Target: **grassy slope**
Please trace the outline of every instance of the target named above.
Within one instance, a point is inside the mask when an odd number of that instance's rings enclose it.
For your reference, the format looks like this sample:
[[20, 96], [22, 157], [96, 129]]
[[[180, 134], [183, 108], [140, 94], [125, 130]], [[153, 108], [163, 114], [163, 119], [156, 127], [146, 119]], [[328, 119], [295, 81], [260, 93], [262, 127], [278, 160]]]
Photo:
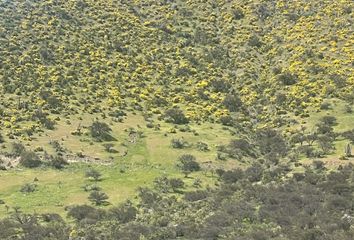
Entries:
[[[45, 168], [41, 169], [15, 169], [0, 173], [0, 199], [4, 200], [7, 206], [13, 207], [18, 206], [25, 212], [53, 212], [64, 213], [64, 205], [88, 203], [87, 197], [88, 193], [83, 190], [82, 186], [91, 182], [84, 177], [85, 170], [92, 166], [102, 172], [103, 178], [98, 184], [109, 196], [110, 203], [116, 204], [134, 196], [138, 187], [151, 184], [154, 178], [165, 174], [171, 177], [183, 177], [176, 167], [176, 160], [179, 155], [187, 152], [195, 155], [206, 171], [210, 170], [205, 162], [213, 161], [212, 168], [223, 165], [227, 168], [235, 167], [236, 161], [220, 162], [215, 162], [216, 146], [227, 143], [230, 138], [230, 134], [220, 126], [214, 126], [210, 124], [191, 125], [192, 129], [202, 133], [197, 137], [191, 132], [180, 132], [164, 135], [173, 125], [162, 122], [161, 130], [158, 131], [144, 127], [144, 119], [138, 115], [128, 115], [124, 122], [112, 124], [113, 136], [118, 140], [112, 143], [116, 145], [115, 149], [129, 152], [126, 156], [122, 157], [120, 152], [112, 154], [105, 153], [102, 143], [93, 142], [93, 146], [86, 142], [82, 143], [80, 139], [89, 138], [85, 136], [81, 137], [71, 135], [70, 132], [75, 129], [78, 122], [72, 119], [71, 125], [67, 125], [62, 120], [55, 131], [48, 131], [37, 137], [35, 141], [29, 144], [29, 148], [35, 148], [41, 146], [49, 152], [53, 151], [48, 143], [49, 140], [59, 140], [68, 151], [75, 153], [82, 151], [86, 155], [102, 159], [113, 158], [111, 165], [74, 163], [62, 171]], [[170, 142], [172, 138], [179, 138], [183, 136], [188, 143], [195, 143], [201, 140], [209, 144], [210, 152], [200, 152], [193, 145], [187, 149], [171, 149]], [[137, 124], [141, 126], [145, 136], [134, 143], [127, 142], [127, 133], [123, 130], [132, 127], [137, 128]], [[195, 178], [200, 178], [204, 186], [213, 183], [213, 178], [210, 178], [211, 174], [204, 171], [190, 175], [193, 177], [186, 179], [187, 188], [191, 186]], [[24, 194], [19, 191], [23, 184], [33, 182], [34, 178], [38, 178], [38, 192]], [[0, 216], [6, 214], [6, 208], [4, 204], [0, 209]], [[83, 120], [82, 125], [88, 124], [90, 120]], [[127, 146], [122, 149], [118, 148], [123, 144]]]
[[[230, 132], [218, 125], [206, 123], [200, 125], [194, 124], [189, 125], [198, 135], [191, 132], [167, 133], [174, 126], [160, 121], [161, 129], [156, 130], [145, 127], [145, 122], [142, 116], [129, 114], [122, 123], [112, 123], [113, 136], [118, 140], [113, 142], [119, 153], [109, 153], [105, 152], [101, 142], [83, 142], [79, 139], [89, 139], [89, 136], [74, 136], [70, 134], [80, 122], [84, 126], [89, 125], [91, 121], [89, 117], [84, 120], [75, 120], [76, 116], [71, 118], [71, 125], [66, 124], [62, 119], [55, 131], [47, 131], [30, 143], [30, 148], [41, 146], [49, 152], [53, 151], [52, 147], [48, 144], [49, 140], [59, 140], [68, 151], [74, 153], [81, 152], [85, 155], [100, 158], [98, 163], [111, 157], [113, 159], [110, 165], [93, 163], [89, 164], [75, 163], [63, 170], [43, 169], [16, 169], [0, 173], [0, 199], [4, 200], [9, 207], [19, 206], [24, 212], [58, 212], [64, 215], [64, 206], [73, 204], [88, 203], [87, 194], [81, 187], [91, 182], [84, 177], [85, 170], [92, 166], [100, 171], [103, 175], [102, 181], [98, 183], [109, 196], [112, 205], [134, 197], [138, 186], [151, 185], [154, 178], [165, 174], [169, 176], [183, 177], [176, 167], [176, 160], [180, 154], [188, 153], [195, 155], [206, 171], [193, 174], [192, 178], [186, 179], [187, 187], [191, 187], [194, 178], [202, 179], [204, 186], [213, 184], [211, 169], [219, 167], [230, 168], [243, 164], [231, 159], [223, 162], [215, 161], [216, 146], [227, 143], [232, 137]], [[353, 128], [354, 114], [345, 113], [343, 102], [332, 103], [332, 109], [319, 112], [311, 111], [309, 118], [302, 119], [302, 124], [311, 129], [322, 116], [327, 115], [337, 116], [338, 124], [335, 129], [340, 132]], [[343, 147], [346, 141], [339, 138], [336, 142], [336, 151], [322, 160], [326, 162], [328, 167], [331, 168], [343, 163], [339, 158], [343, 151]], [[131, 127], [144, 131], [144, 137], [139, 139], [135, 144], [127, 141], [128, 135], [125, 130]], [[186, 149], [173, 149], [170, 145], [171, 139], [182, 137], [193, 146]], [[33, 182], [34, 178], [38, 178], [38, 191], [28, 194], [23, 194], [19, 190], [23, 184]], [[199, 152], [194, 145], [199, 141], [207, 142], [211, 151], [205, 152]], [[6, 214], [6, 206], [1, 206], [0, 211], [0, 216]], [[303, 164], [311, 164], [311, 159], [303, 159]], [[121, 156], [122, 151], [127, 151], [127, 156]], [[291, 126], [297, 129], [300, 125]]]

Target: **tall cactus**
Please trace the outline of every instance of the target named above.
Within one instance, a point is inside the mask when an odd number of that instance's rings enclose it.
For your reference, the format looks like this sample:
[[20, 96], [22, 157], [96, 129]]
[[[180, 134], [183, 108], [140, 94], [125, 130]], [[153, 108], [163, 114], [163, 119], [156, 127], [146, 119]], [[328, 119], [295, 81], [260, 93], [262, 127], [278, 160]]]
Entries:
[[345, 148], [345, 156], [347, 157], [351, 157], [352, 156], [351, 151], [351, 147], [350, 143], [348, 143]]

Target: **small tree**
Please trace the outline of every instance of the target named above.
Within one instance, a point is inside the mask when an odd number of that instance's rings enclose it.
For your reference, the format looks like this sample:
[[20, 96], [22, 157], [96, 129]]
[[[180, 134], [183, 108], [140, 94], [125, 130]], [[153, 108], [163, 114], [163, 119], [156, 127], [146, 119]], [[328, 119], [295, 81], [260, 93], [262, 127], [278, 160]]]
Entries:
[[305, 141], [306, 141], [309, 146], [312, 146], [314, 142], [318, 139], [318, 135], [315, 131], [314, 133], [310, 133], [304, 136]]
[[99, 181], [102, 175], [101, 174], [101, 173], [94, 169], [90, 169], [86, 171], [85, 175], [87, 178], [91, 178], [95, 180], [93, 181]]
[[321, 135], [320, 137], [319, 135], [318, 142], [319, 146], [325, 154], [331, 153], [329, 152], [334, 149], [335, 149], [334, 145], [332, 141], [331, 137], [330, 137], [327, 135]]
[[106, 140], [110, 139], [110, 132], [112, 131], [108, 124], [101, 122], [96, 121], [91, 125], [90, 130], [91, 136], [97, 140], [102, 141], [102, 140]]
[[191, 172], [198, 171], [200, 170], [200, 166], [198, 162], [196, 162], [196, 158], [193, 155], [189, 154], [184, 154], [179, 157], [179, 162], [178, 166], [182, 171], [185, 175], [186, 178]]
[[96, 205], [101, 205], [107, 203], [107, 199], [109, 198], [107, 194], [103, 192], [99, 191], [92, 191], [89, 196], [88, 199], [93, 203]]

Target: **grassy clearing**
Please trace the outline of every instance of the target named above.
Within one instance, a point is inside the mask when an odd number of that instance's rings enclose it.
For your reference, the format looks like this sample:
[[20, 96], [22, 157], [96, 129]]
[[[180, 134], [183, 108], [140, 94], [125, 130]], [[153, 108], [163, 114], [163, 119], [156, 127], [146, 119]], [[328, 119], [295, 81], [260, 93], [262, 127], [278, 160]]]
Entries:
[[[128, 199], [133, 199], [136, 194], [136, 189], [141, 186], [150, 186], [156, 177], [164, 175], [184, 178], [176, 166], [176, 161], [179, 155], [187, 152], [196, 156], [198, 161], [202, 164], [204, 171], [192, 174], [189, 178], [185, 178], [186, 189], [190, 189], [195, 178], [201, 179], [204, 186], [214, 184], [212, 174], [207, 172], [213, 168], [224, 165], [230, 168], [235, 166], [236, 161], [220, 162], [216, 161], [216, 146], [227, 143], [230, 137], [228, 132], [223, 130], [221, 126], [214, 127], [210, 124], [190, 125], [200, 136], [192, 132], [186, 132], [168, 133], [172, 125], [163, 122], [159, 131], [145, 127], [145, 122], [141, 116], [132, 114], [127, 116], [123, 123], [111, 123], [112, 135], [117, 141], [112, 142], [118, 153], [109, 153], [105, 151], [102, 142], [96, 142], [87, 136], [74, 136], [70, 134], [78, 125], [89, 126], [92, 120], [78, 120], [74, 117], [70, 117], [71, 124], [67, 124], [65, 120], [60, 121], [54, 131], [48, 131], [36, 136], [34, 141], [26, 143], [28, 148], [33, 149], [40, 147], [52, 154], [54, 150], [48, 141], [58, 140], [65, 148], [67, 152], [74, 154], [80, 152], [87, 156], [99, 158], [96, 164], [75, 163], [62, 170], [56, 170], [48, 168], [36, 169], [14, 169], [0, 173], [0, 199], [4, 200], [5, 204], [0, 206], [0, 217], [7, 214], [7, 207], [20, 207], [22, 211], [32, 213], [56, 212], [64, 216], [66, 211], [64, 209], [67, 205], [89, 203], [87, 197], [89, 193], [84, 191], [83, 186], [87, 184], [95, 183], [85, 178], [84, 173], [90, 167], [97, 169], [102, 175], [102, 180], [97, 183], [109, 197], [109, 202], [113, 205], [120, 203]], [[133, 128], [144, 131], [144, 136], [135, 143], [130, 143], [126, 129]], [[191, 146], [186, 149], [173, 149], [170, 145], [172, 138], [180, 138], [183, 137]], [[35, 178], [39, 180], [35, 182], [38, 186], [37, 191], [25, 194], [19, 191], [25, 183], [33, 183]], [[195, 145], [199, 141], [206, 142], [211, 150], [205, 152], [198, 151]], [[99, 160], [112, 159], [111, 165], [101, 165]], [[122, 152], [127, 152], [126, 156], [122, 156]], [[110, 123], [110, 121], [100, 119], [105, 122]]]
[[[138, 186], [150, 186], [156, 177], [164, 175], [171, 177], [184, 177], [176, 167], [176, 162], [179, 156], [185, 153], [193, 154], [203, 167], [203, 171], [192, 174], [190, 178], [184, 179], [187, 189], [191, 189], [194, 178], [200, 178], [204, 186], [213, 184], [212, 169], [221, 167], [227, 169], [245, 165], [235, 160], [221, 161], [216, 160], [217, 145], [227, 144], [232, 137], [228, 130], [219, 125], [209, 123], [197, 124], [189, 124], [191, 131], [183, 132], [177, 129], [181, 127], [161, 122], [160, 130], [145, 127], [146, 123], [141, 115], [130, 114], [121, 122], [113, 122], [109, 119], [104, 119], [99, 116], [83, 115], [82, 120], [75, 116], [60, 121], [54, 130], [35, 135], [33, 141], [24, 142], [30, 150], [41, 147], [51, 155], [55, 152], [49, 141], [57, 140], [63, 145], [67, 152], [73, 155], [79, 153], [99, 159], [93, 163], [88, 164], [80, 163], [75, 163], [60, 171], [48, 168], [36, 169], [16, 169], [0, 172], [0, 199], [4, 200], [5, 204], [0, 206], [0, 217], [7, 213], [7, 206], [12, 207], [19, 206], [23, 212], [57, 212], [64, 216], [66, 205], [89, 203], [87, 197], [89, 193], [83, 190], [83, 185], [94, 183], [84, 177], [85, 170], [92, 167], [102, 172], [102, 179], [98, 184], [109, 196], [109, 202], [113, 205], [120, 203], [128, 199], [134, 199]], [[312, 129], [321, 117], [327, 115], [337, 116], [338, 125], [334, 127], [337, 132], [353, 129], [354, 113], [344, 113], [344, 103], [338, 101], [333, 103], [331, 109], [319, 112], [311, 111], [310, 117], [302, 120], [307, 129]], [[95, 142], [88, 135], [76, 136], [71, 134], [80, 124], [83, 128], [83, 132], [87, 131], [94, 118], [109, 123], [112, 129], [112, 136], [117, 140], [112, 142], [117, 152], [113, 153], [106, 152], [101, 142]], [[342, 152], [347, 141], [340, 138], [336, 142], [336, 151], [322, 160], [326, 163], [328, 167], [333, 168], [345, 162], [338, 159]], [[33, 182], [35, 178], [39, 179], [37, 191], [27, 194], [21, 193], [20, 189], [23, 184]], [[129, 142], [128, 128], [134, 128], [143, 132], [143, 136], [135, 143]], [[172, 149], [170, 140], [182, 138], [189, 143], [189, 147], [182, 149]], [[203, 152], [198, 150], [196, 145], [199, 141], [207, 143], [210, 151]], [[311, 164], [311, 159], [304, 159], [302, 164]], [[110, 165], [99, 164], [109, 159]], [[171, 128], [175, 128], [177, 133], [171, 133]], [[292, 128], [299, 128], [301, 124], [292, 126]], [[7, 141], [7, 148], [9, 148], [9, 141]]]

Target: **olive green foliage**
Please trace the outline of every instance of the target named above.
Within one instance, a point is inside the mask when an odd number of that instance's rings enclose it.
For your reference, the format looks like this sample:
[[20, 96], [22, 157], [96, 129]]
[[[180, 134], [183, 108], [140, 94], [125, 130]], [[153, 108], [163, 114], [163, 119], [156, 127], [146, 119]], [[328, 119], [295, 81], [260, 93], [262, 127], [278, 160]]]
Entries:
[[[256, 185], [252, 183], [253, 179], [248, 174], [255, 171], [249, 168], [244, 170], [238, 169], [227, 171], [219, 171], [218, 175], [222, 184], [214, 189], [190, 191], [184, 193], [182, 199], [177, 199], [172, 193], [149, 189], [140, 189], [140, 196], [137, 205], [129, 202], [104, 210], [86, 205], [71, 206], [68, 210], [68, 217], [75, 220], [72, 227], [55, 214], [37, 215], [30, 215], [24, 214], [19, 211], [12, 212], [10, 217], [0, 221], [0, 238], [23, 239], [19, 236], [29, 236], [25, 239], [44, 239], [49, 234], [56, 239], [67, 239], [68, 234], [74, 239], [88, 238], [93, 239], [129, 239], [133, 240], [148, 239], [248, 239], [256, 240], [263, 239], [281, 239], [292, 240], [323, 239], [350, 240], [354, 238], [353, 225], [353, 198], [351, 189], [353, 188], [353, 165], [343, 166], [327, 174], [323, 169], [323, 165], [318, 162], [304, 172], [288, 176], [286, 170], [281, 168], [267, 169], [260, 167]], [[273, 181], [276, 179], [284, 179], [281, 181]]]
[[[354, 240], [353, 171], [351, 147], [354, 142], [353, 117], [354, 92], [353, 51], [353, 1], [280, 0], [276, 1], [254, 0], [173, 0], [138, 0], [130, 1], [82, 0], [72, 1], [54, 0], [32, 1], [0, 1], [0, 164], [1, 174], [0, 213], [7, 216], [0, 222], [0, 239], [138, 239], [343, 240]], [[41, 214], [48, 210], [67, 215], [68, 221], [55, 214]], [[136, 199], [127, 202], [137, 188]], [[39, 177], [40, 183], [32, 183], [33, 177]]]

